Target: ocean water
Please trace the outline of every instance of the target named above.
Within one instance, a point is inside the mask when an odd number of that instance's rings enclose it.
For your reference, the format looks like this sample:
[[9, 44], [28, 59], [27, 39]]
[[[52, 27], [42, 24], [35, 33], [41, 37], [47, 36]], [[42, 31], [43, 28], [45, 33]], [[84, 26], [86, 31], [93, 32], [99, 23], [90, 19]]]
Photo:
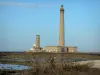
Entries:
[[30, 66], [19, 65], [7, 64], [0, 64], [0, 69], [4, 69], [15, 70], [21, 70], [30, 69], [32, 67]]

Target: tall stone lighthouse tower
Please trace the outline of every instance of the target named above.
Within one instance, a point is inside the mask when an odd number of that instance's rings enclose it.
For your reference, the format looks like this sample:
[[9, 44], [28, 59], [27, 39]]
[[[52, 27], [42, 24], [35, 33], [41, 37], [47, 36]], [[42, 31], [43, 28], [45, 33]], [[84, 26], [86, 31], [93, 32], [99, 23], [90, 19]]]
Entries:
[[65, 42], [64, 37], [64, 10], [63, 5], [61, 5], [60, 12], [60, 28], [59, 41], [59, 46], [64, 46]]
[[36, 49], [40, 49], [40, 35], [36, 35]]

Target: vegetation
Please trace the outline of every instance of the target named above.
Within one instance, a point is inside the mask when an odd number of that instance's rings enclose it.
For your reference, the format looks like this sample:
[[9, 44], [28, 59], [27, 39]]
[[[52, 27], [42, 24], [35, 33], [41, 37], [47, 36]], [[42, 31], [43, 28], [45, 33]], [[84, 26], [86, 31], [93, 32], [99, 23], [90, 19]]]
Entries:
[[[33, 67], [27, 70], [23, 70], [22, 72], [16, 71], [18, 72], [14, 71], [6, 71], [6, 72], [2, 70], [0, 70], [0, 75], [11, 75], [12, 72], [13, 74], [13, 75], [17, 73], [19, 73], [19, 75], [23, 75], [21, 74], [26, 75], [100, 75], [100, 69], [90, 68], [92, 67], [94, 63], [90, 62], [92, 63], [82, 64], [82, 65], [78, 63], [74, 62], [66, 61], [68, 62], [66, 62], [62, 60], [62, 62], [57, 62], [58, 58], [61, 59], [61, 58], [65, 59], [68, 58], [70, 59], [74, 57], [75, 58], [83, 58], [87, 59], [85, 58], [94, 59], [100, 59], [100, 56], [94, 55], [82, 54], [78, 54], [78, 56], [76, 52], [76, 54], [70, 54], [72, 53], [66, 54], [62, 54], [64, 55], [59, 54], [55, 54], [51, 53], [50, 55], [50, 53], [46, 54], [46, 53], [41, 54], [40, 52], [40, 54], [36, 53], [29, 53], [25, 54], [22, 54], [24, 55], [18, 54], [10, 54], [4, 57], [1, 57], [5, 59], [7, 58], [16, 60], [18, 59], [22, 59], [29, 60], [31, 61], [9, 61], [11, 62], [7, 61], [1, 61], [0, 59], [1, 63], [17, 64], [22, 64], [30, 66], [31, 66]], [[44, 62], [40, 62], [37, 60], [39, 57], [40, 59], [43, 58], [47, 61]], [[35, 59], [35, 61], [34, 61], [31, 59]], [[51, 56], [53, 57], [50, 57]], [[55, 57], [57, 58], [54, 58]]]
[[93, 65], [92, 61], [91, 63], [89, 63], [81, 65], [78, 63], [73, 62], [69, 62], [65, 63], [66, 62], [58, 63], [57, 63], [53, 57], [50, 57], [49, 60], [44, 63], [44, 64], [45, 65], [41, 64], [42, 63], [37, 61], [33, 63], [35, 64], [31, 66], [33, 67], [32, 68], [28, 70], [23, 70], [25, 71], [21, 72], [16, 71], [18, 72], [14, 71], [10, 72], [8, 71], [4, 72], [6, 71], [2, 71], [1, 70], [0, 75], [5, 75], [5, 74], [9, 75], [13, 74], [13, 75], [17, 73], [18, 74], [19, 72], [19, 75], [23, 75], [21, 74], [26, 75], [95, 75], [93, 74], [98, 75], [100, 74], [100, 70], [98, 69], [93, 69], [91, 68]]
[[91, 63], [89, 63], [81, 65], [78, 63], [69, 62], [65, 63], [64, 62], [60, 63], [55, 62], [54, 58], [50, 58], [48, 62], [45, 63], [45, 65], [41, 65], [41, 63], [37, 62], [39, 63], [35, 63], [37, 64], [31, 69], [23, 72], [25, 73], [22, 74], [27, 75], [94, 75], [95, 72], [95, 75], [99, 75], [100, 74], [100, 70], [98, 69], [93, 69], [91, 68], [93, 65], [92, 61]]
[[37, 58], [42, 59], [43, 59], [47, 60], [50, 56], [58, 58], [57, 59], [57, 60], [61, 59], [61, 57], [64, 59], [74, 59], [72, 58], [77, 59], [79, 59], [75, 61], [78, 61], [82, 59], [83, 61], [83, 59], [88, 60], [100, 60], [100, 55], [99, 57], [100, 54], [94, 54], [90, 53], [92, 54], [86, 53], [44, 53], [46, 52], [38, 53], [40, 52], [36, 53], [30, 53], [32, 52], [28, 53], [20, 52], [16, 53], [18, 52], [13, 53], [10, 52], [6, 53], [0, 53], [1, 55], [1, 59], [10, 59], [15, 61], [5, 60], [0, 60], [1, 63], [10, 64], [16, 64], [25, 65], [29, 65], [29, 67], [32, 63], [32, 61], [17, 61], [18, 60], [24, 59], [22, 60], [26, 59], [24, 60], [32, 60], [34, 58], [39, 59]]

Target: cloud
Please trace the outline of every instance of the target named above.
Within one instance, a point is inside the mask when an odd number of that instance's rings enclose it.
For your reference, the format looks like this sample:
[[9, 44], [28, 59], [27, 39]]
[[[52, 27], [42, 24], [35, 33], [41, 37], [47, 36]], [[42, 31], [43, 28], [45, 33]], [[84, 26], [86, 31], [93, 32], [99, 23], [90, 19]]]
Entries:
[[53, 4], [41, 4], [33, 3], [29, 3], [17, 2], [0, 2], [0, 6], [18, 6], [29, 7], [33, 8], [36, 7], [34, 8], [41, 7], [53, 7], [57, 5]]

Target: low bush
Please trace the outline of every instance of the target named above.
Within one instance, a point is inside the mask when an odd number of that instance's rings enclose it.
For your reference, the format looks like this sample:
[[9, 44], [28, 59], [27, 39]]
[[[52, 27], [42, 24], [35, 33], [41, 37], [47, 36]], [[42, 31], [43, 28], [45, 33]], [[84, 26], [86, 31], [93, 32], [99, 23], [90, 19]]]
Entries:
[[[93, 66], [93, 62], [90, 62], [85, 64], [81, 64], [73, 62], [68, 62], [64, 63], [66, 62], [59, 63], [55, 62], [54, 58], [50, 58], [49, 61], [44, 64], [44, 66], [39, 64], [42, 64], [38, 62], [37, 66], [33, 67], [35, 68], [29, 69], [32, 71], [27, 71], [32, 74], [29, 74], [29, 75], [33, 74], [31, 75], [93, 75], [94, 73], [94, 72], [98, 74], [96, 75], [99, 75], [100, 73], [100, 70], [99, 69], [94, 71], [91, 67]], [[99, 73], [97, 73], [98, 71]]]

